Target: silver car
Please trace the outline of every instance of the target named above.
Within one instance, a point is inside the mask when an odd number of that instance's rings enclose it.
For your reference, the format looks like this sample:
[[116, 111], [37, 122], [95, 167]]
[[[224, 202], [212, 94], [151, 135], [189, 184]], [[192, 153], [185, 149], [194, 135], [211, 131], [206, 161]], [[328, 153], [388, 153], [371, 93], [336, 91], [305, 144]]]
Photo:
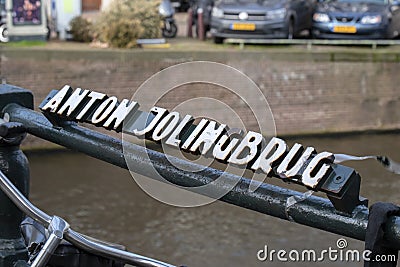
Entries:
[[215, 43], [222, 43], [225, 38], [253, 38], [257, 39], [264, 38], [285, 38], [292, 39], [304, 31], [310, 32], [312, 25], [312, 16], [315, 5], [315, 0], [217, 0], [212, 11], [211, 30]]

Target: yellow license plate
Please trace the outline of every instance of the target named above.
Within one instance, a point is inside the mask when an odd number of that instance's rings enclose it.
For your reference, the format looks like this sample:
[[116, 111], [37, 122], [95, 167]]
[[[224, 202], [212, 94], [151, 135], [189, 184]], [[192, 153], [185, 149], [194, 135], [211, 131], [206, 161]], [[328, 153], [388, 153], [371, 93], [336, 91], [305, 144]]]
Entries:
[[354, 26], [334, 26], [333, 31], [333, 32], [340, 33], [356, 33], [357, 31], [356, 27]]
[[256, 25], [252, 23], [234, 23], [231, 25], [231, 29], [233, 30], [248, 31], [254, 31], [256, 29]]

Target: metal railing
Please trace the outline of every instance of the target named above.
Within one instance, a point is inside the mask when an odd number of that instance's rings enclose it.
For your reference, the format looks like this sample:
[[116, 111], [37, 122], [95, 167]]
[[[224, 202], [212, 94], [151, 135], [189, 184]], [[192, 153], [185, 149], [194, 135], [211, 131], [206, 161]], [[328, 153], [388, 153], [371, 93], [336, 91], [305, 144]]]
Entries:
[[244, 48], [245, 44], [253, 44], [276, 45], [306, 45], [308, 49], [312, 49], [312, 45], [332, 45], [336, 46], [340, 45], [363, 46], [369, 46], [373, 49], [375, 49], [379, 46], [385, 46], [400, 45], [400, 40], [335, 40], [313, 39], [245, 39], [227, 38], [225, 41], [226, 43], [239, 44], [241, 48]]
[[[44, 115], [16, 104], [9, 104], [3, 111], [11, 115], [9, 120], [22, 123], [26, 128], [28, 133], [49, 141], [83, 153], [123, 168], [128, 169], [125, 157], [137, 165], [136, 171], [140, 174], [148, 176], [147, 169], [153, 167], [164, 177], [168, 177], [169, 181], [178, 185], [188, 187], [205, 185], [212, 182], [214, 178], [223, 176], [226, 181], [240, 181], [231, 191], [219, 200], [276, 217], [323, 230], [360, 240], [365, 240], [365, 234], [368, 222], [368, 208], [364, 206], [357, 207], [351, 216], [338, 213], [328, 199], [315, 196], [312, 196], [287, 208], [287, 200], [291, 197], [302, 198], [303, 194], [299, 192], [264, 183], [254, 192], [248, 190], [251, 180], [208, 167], [197, 173], [178, 169], [174, 166], [193, 165], [192, 169], [199, 169], [196, 164], [172, 157], [168, 158], [170, 162], [166, 161], [163, 153], [150, 150], [135, 144], [130, 144], [128, 155], [123, 152], [121, 140], [109, 136], [80, 126], [73, 122], [68, 122], [60, 128], [52, 125]], [[393, 216], [386, 225], [387, 240], [396, 248], [400, 248], [400, 217]], [[146, 154], [150, 157], [150, 162], [141, 156]]]
[[[154, 167], [161, 176], [168, 177], [168, 181], [180, 186], [190, 187], [210, 184], [218, 177], [222, 177], [228, 185], [235, 184], [220, 200], [231, 204], [293, 222], [360, 240], [365, 240], [369, 211], [365, 205], [359, 205], [350, 213], [339, 213], [327, 198], [305, 195], [299, 192], [264, 183], [260, 184], [256, 191], [249, 190], [252, 180], [209, 167], [201, 168], [195, 163], [172, 157], [165, 160], [166, 155], [134, 144], [125, 144], [129, 149], [123, 149], [121, 140], [78, 125], [77, 123], [69, 121], [61, 121], [56, 127], [44, 115], [33, 110], [33, 95], [27, 90], [7, 85], [0, 85], [0, 113], [7, 114], [9, 123], [0, 124], [0, 134], [4, 139], [5, 143], [0, 139], [0, 159], [11, 162], [19, 160], [13, 171], [9, 168], [7, 175], [12, 182], [1, 172], [0, 179], [0, 186], [8, 197], [12, 200], [23, 213], [27, 214], [51, 230], [53, 234], [50, 240], [35, 266], [47, 260], [52, 251], [63, 238], [80, 248], [92, 253], [140, 266], [172, 266], [138, 255], [113, 248], [92, 240], [72, 230], [64, 220], [56, 216], [51, 217], [31, 204], [27, 199], [27, 189], [24, 196], [21, 192], [29, 177], [25, 177], [22, 181], [17, 179], [27, 166], [27, 161], [21, 160], [22, 156], [16, 152], [25, 134], [28, 133], [43, 139], [86, 154], [93, 157], [123, 168], [128, 169], [127, 160], [136, 166], [134, 171], [142, 175], [149, 176], [148, 169]], [[392, 248], [400, 249], [400, 216], [391, 216], [385, 225], [385, 239]], [[19, 227], [20, 221], [16, 220], [11, 224], [7, 222], [2, 222], [0, 218], [0, 239], [15, 239], [18, 235], [14, 230]], [[0, 204], [0, 209], [5, 210], [4, 214], [0, 213], [0, 217], [10, 214], [16, 214], [15, 207], [2, 200]], [[226, 184], [215, 184], [216, 190], [223, 188]], [[15, 234], [11, 235], [1, 229], [5, 227]], [[174, 166], [188, 166], [185, 171]], [[203, 169], [198, 172], [188, 171], [194, 169]], [[290, 199], [297, 200], [288, 205]]]

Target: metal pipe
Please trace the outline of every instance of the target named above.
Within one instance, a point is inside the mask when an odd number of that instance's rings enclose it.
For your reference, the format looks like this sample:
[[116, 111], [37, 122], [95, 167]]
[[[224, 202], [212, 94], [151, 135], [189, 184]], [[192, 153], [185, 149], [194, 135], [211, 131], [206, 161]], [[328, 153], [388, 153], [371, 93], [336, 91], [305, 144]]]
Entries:
[[193, 36], [192, 30], [193, 24], [193, 9], [191, 8], [190, 7], [188, 11], [187, 24], [187, 37], [192, 38]]
[[198, 8], [197, 13], [197, 32], [198, 38], [202, 41], [206, 40], [205, 39], [205, 32], [204, 17], [204, 10], [202, 8]]
[[[229, 203], [269, 215], [345, 236], [364, 241], [368, 218], [368, 207], [358, 206], [351, 217], [337, 213], [330, 201], [325, 198], [312, 196], [287, 208], [286, 203], [288, 198], [292, 196], [302, 197], [302, 193], [263, 183], [255, 192], [248, 191], [251, 180], [207, 167], [200, 172], [194, 173], [178, 169], [165, 159], [165, 155], [136, 145], [131, 144], [129, 149], [132, 153], [128, 154], [129, 160], [138, 166], [136, 171], [141, 174], [146, 175], [149, 168], [154, 168], [171, 182], [183, 186], [198, 186], [208, 184], [217, 177], [224, 176], [225, 181], [240, 181], [230, 192], [220, 199]], [[81, 152], [123, 168], [127, 168], [123, 151], [121, 140], [78, 126], [73, 123], [60, 127], [54, 127], [42, 114], [20, 106], [16, 104], [9, 104], [3, 111], [10, 114], [10, 120], [23, 123], [29, 133], [44, 139]], [[394, 248], [400, 248], [400, 217], [392, 217], [386, 225], [386, 238]], [[197, 165], [186, 161], [169, 157], [169, 159], [178, 162], [182, 165]], [[147, 153], [152, 162], [143, 159], [143, 155]]]
[[300, 44], [307, 45], [371, 45], [372, 49], [378, 45], [399, 45], [400, 41], [398, 40], [339, 40], [335, 40], [313, 39], [247, 39], [231, 38], [227, 38], [225, 42], [230, 43], [234, 43], [265, 44], [273, 44], [296, 45], [302, 45]]

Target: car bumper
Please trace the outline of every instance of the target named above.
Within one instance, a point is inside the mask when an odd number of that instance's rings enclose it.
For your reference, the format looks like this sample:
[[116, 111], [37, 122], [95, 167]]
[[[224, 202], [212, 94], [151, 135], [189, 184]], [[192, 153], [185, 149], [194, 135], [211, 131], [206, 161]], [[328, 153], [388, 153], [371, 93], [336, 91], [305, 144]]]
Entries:
[[349, 26], [348, 24], [328, 23], [313, 23], [312, 33], [314, 37], [324, 39], [381, 39], [386, 38], [387, 34], [387, 25], [383, 24], [373, 25], [351, 24], [356, 28], [356, 33], [347, 33], [335, 32], [334, 29], [335, 26]]
[[[245, 21], [247, 22], [233, 20], [215, 19], [213, 18], [211, 22], [211, 28], [210, 32], [214, 37], [225, 38], [247, 38], [251, 39], [278, 38], [286, 38], [287, 34], [287, 24], [285, 20], [263, 21]], [[254, 30], [233, 30], [231, 26], [235, 23], [239, 23], [254, 24], [255, 28]]]

